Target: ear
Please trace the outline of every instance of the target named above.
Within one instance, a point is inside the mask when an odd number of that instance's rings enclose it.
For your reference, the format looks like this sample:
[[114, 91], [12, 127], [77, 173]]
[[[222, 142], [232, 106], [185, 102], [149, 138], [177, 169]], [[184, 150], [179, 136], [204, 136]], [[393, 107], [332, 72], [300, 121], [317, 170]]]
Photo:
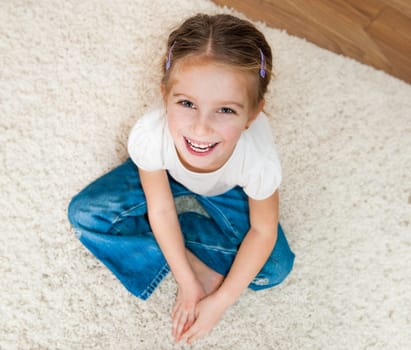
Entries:
[[246, 129], [248, 129], [252, 123], [257, 117], [261, 112], [263, 109], [265, 104], [265, 100], [264, 99], [260, 101], [256, 109], [252, 111], [248, 120], [246, 124]]

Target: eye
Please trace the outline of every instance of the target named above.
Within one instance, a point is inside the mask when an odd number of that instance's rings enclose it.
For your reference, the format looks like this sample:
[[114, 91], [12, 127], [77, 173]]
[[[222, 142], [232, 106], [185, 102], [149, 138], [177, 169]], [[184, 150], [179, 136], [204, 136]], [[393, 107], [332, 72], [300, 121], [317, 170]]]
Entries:
[[219, 109], [219, 112], [225, 114], [236, 114], [236, 111], [228, 107], [223, 107]]
[[194, 104], [191, 101], [187, 100], [182, 100], [177, 103], [186, 108], [190, 108], [190, 109], [194, 108]]

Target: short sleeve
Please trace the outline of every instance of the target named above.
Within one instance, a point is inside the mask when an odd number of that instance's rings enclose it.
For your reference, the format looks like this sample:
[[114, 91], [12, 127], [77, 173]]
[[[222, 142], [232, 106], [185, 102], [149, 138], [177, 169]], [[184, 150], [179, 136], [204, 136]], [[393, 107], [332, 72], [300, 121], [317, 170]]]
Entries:
[[244, 150], [245, 158], [244, 163], [245, 175], [243, 179], [243, 189], [248, 196], [254, 199], [259, 200], [267, 198], [277, 190], [282, 180], [281, 166], [268, 118], [262, 113], [245, 133], [246, 146]]
[[164, 159], [164, 139], [163, 135], [165, 131], [165, 120], [164, 116], [160, 110], [152, 110], [140, 118], [131, 130], [128, 141], [128, 152], [130, 157], [137, 166], [143, 170], [152, 171], [164, 169], [165, 160]]
[[258, 200], [266, 199], [270, 196], [279, 188], [282, 178], [280, 161], [274, 149], [262, 159], [250, 169], [247, 175], [246, 185], [243, 188], [245, 193], [251, 198]]

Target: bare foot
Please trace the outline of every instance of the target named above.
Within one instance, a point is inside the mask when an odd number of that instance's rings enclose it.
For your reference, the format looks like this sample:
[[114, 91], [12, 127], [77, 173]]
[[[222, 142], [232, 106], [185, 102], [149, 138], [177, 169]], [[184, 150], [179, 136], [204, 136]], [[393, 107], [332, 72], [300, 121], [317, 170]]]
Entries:
[[217, 290], [224, 280], [224, 276], [220, 274], [213, 270], [205, 264], [194, 255], [190, 251], [186, 250], [187, 255], [189, 262], [205, 291], [207, 295], [211, 294]]

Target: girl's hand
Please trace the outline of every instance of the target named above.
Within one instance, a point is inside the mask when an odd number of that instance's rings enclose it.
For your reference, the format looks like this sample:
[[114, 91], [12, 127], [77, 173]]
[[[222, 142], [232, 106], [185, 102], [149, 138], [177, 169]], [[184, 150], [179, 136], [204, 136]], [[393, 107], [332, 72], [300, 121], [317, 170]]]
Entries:
[[177, 342], [181, 340], [182, 334], [192, 326], [195, 320], [195, 315], [196, 307], [199, 301], [207, 295], [199, 282], [193, 285], [179, 286], [175, 303], [172, 313], [172, 334]]
[[193, 325], [183, 334], [182, 338], [189, 344], [199, 339], [204, 337], [209, 334], [214, 327], [220, 320], [222, 316], [228, 305], [223, 303], [217, 298], [215, 294], [212, 294], [201, 300], [197, 305], [195, 316], [195, 321]]

